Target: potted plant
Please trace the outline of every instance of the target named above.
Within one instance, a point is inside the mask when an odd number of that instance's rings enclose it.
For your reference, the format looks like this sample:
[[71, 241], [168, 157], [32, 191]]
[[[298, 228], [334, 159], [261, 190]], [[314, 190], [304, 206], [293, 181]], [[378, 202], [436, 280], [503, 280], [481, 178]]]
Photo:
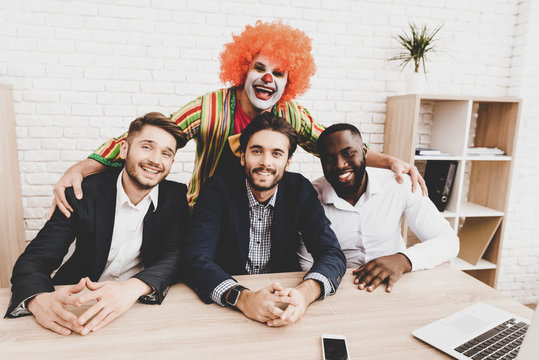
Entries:
[[[413, 23], [409, 23], [409, 29], [410, 33], [404, 32], [395, 38], [399, 44], [404, 49], [397, 55], [388, 60], [395, 61], [400, 61], [401, 71], [409, 64], [413, 63], [414, 72], [407, 77], [406, 86], [406, 93], [422, 93], [425, 84], [426, 74], [426, 67], [427, 53], [435, 51], [435, 42], [434, 38], [443, 26], [443, 24], [439, 25], [431, 31], [424, 24], [422, 28]], [[422, 66], [425, 77], [422, 77], [419, 71]]]

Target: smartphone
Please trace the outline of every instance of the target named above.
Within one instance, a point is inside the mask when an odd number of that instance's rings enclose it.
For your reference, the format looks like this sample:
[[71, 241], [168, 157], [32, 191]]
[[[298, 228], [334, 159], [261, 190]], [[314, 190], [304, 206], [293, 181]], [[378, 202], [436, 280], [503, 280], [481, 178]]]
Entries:
[[350, 358], [347, 347], [346, 343], [346, 339], [343, 335], [326, 334], [322, 334], [322, 342], [323, 360], [349, 360]]

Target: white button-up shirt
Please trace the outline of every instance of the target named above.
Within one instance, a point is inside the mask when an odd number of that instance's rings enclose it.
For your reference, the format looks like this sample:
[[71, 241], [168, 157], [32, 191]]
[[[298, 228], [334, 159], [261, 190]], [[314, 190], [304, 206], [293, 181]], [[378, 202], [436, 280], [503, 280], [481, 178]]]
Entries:
[[[412, 270], [417, 270], [431, 268], [456, 256], [459, 249], [459, 240], [448, 222], [442, 216], [428, 197], [422, 196], [420, 188], [411, 193], [411, 179], [406, 175], [402, 185], [396, 182], [394, 173], [389, 170], [367, 167], [368, 182], [366, 190], [354, 206], [338, 196], [333, 188], [323, 176], [312, 183], [316, 189], [327, 216], [331, 222], [331, 228], [335, 232], [347, 260], [347, 267], [358, 267], [376, 258], [400, 252], [407, 256], [412, 265]], [[407, 248], [401, 233], [401, 219], [404, 214], [409, 227], [422, 242]], [[298, 252], [302, 269], [307, 270], [312, 266], [312, 260], [303, 243]]]
[[122, 183], [123, 170], [120, 174], [117, 181], [117, 190], [115, 214], [113, 233], [110, 250], [105, 268], [98, 281], [123, 281], [132, 277], [143, 269], [141, 251], [143, 232], [143, 221], [151, 203], [157, 209], [158, 201], [159, 185], [155, 186], [136, 206], [132, 204], [124, 190]]

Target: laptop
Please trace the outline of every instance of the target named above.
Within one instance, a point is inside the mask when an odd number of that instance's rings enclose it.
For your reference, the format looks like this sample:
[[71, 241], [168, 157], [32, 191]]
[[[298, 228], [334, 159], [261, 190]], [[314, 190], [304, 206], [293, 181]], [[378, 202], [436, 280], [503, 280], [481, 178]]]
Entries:
[[436, 348], [457, 359], [474, 360], [483, 359], [487, 360], [494, 359], [501, 359], [534, 360], [539, 359], [539, 311], [536, 311], [530, 325], [529, 320], [484, 303], [477, 303], [440, 320], [413, 331], [414, 336]]

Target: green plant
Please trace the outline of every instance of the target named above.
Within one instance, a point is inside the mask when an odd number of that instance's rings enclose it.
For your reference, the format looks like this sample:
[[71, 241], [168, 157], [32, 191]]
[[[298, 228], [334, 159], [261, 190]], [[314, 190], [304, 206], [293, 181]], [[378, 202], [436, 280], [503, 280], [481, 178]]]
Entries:
[[409, 28], [412, 34], [405, 32], [395, 37], [399, 44], [405, 49], [396, 56], [388, 59], [392, 61], [399, 61], [401, 62], [400, 66], [404, 69], [408, 63], [413, 62], [414, 66], [414, 72], [418, 73], [422, 63], [423, 70], [426, 76], [426, 69], [425, 65], [427, 53], [433, 51], [434, 53], [435, 43], [434, 38], [443, 26], [442, 23], [431, 31], [429, 31], [425, 25], [421, 28], [417, 26], [413, 23], [409, 23]]

